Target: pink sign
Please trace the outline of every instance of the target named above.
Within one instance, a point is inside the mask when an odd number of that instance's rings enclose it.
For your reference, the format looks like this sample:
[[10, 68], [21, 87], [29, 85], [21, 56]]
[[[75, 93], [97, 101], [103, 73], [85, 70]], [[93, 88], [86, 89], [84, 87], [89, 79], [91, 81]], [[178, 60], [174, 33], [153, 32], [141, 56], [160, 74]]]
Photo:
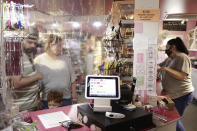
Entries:
[[134, 25], [134, 32], [137, 33], [143, 33], [143, 23], [141, 22], [135, 22]]
[[143, 63], [144, 61], [144, 54], [142, 53], [138, 53], [137, 56], [137, 63]]

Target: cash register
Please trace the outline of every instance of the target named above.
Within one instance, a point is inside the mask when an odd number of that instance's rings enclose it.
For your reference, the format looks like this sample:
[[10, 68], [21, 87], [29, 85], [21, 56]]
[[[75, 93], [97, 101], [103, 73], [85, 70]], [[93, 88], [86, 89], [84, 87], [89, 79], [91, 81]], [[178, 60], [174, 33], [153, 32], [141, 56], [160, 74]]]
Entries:
[[[79, 120], [83, 123], [90, 127], [92, 124], [103, 131], [122, 130], [135, 130], [135, 131], [143, 129], [152, 126], [154, 126], [152, 122], [152, 113], [139, 108], [137, 108], [131, 111], [126, 110], [116, 102], [111, 102], [111, 100], [116, 100], [120, 99], [121, 94], [120, 87], [120, 80], [118, 76], [106, 76], [88, 75], [87, 77], [86, 75], [85, 90], [85, 97], [88, 99], [93, 99], [94, 101], [93, 105], [89, 104], [90, 103], [77, 106], [77, 110], [78, 114], [77, 115]], [[109, 112], [114, 113], [119, 113], [125, 116], [119, 119], [115, 118], [116, 119], [112, 118], [106, 116], [106, 112], [109, 113]]]

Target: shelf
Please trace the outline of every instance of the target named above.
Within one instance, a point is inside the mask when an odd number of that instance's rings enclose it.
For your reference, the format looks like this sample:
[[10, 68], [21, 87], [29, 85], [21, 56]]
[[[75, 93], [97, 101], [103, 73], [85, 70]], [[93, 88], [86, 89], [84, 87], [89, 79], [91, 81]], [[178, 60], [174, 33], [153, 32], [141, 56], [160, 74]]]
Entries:
[[133, 43], [133, 38], [126, 38], [128, 39], [123, 39], [124, 43]]
[[197, 51], [197, 49], [187, 49], [190, 51]]
[[196, 65], [197, 65], [197, 61], [194, 61], [193, 64]]
[[130, 19], [126, 20], [122, 20], [121, 18], [121, 23], [124, 24], [134, 24], [134, 20], [130, 20], [132, 19], [128, 20]]
[[130, 76], [122, 76], [124, 77], [120, 77], [122, 81], [132, 81], [132, 77]]
[[[107, 25], [109, 25], [111, 26], [106, 29], [110, 29], [112, 25], [117, 28], [121, 28], [120, 29], [120, 34], [121, 38], [119, 42], [118, 40], [118, 43], [112, 41], [113, 44], [109, 47], [115, 48], [113, 49], [117, 52], [119, 56], [118, 63], [116, 62], [118, 65], [120, 62], [120, 66], [118, 74], [120, 76], [120, 80], [130, 83], [132, 82], [133, 68], [133, 59], [134, 61], [133, 53], [134, 55], [133, 45], [134, 25], [134, 20], [132, 19], [134, 12], [134, 0], [131, 0], [127, 1], [117, 1], [113, 2], [112, 7], [111, 13], [112, 13], [111, 23]], [[116, 70], [114, 69], [117, 67], [113, 67], [113, 69], [108, 71], [104, 72], [105, 75], [110, 75], [117, 74]], [[108, 69], [108, 64], [106, 64], [104, 69]], [[119, 23], [121, 20], [121, 26], [119, 27]], [[110, 38], [112, 36], [110, 35], [106, 38]], [[106, 44], [105, 46], [107, 47], [110, 45]], [[106, 41], [110, 41], [112, 40], [103, 40]]]
[[122, 61], [129, 62], [133, 62], [133, 58], [122, 58], [121, 57]]

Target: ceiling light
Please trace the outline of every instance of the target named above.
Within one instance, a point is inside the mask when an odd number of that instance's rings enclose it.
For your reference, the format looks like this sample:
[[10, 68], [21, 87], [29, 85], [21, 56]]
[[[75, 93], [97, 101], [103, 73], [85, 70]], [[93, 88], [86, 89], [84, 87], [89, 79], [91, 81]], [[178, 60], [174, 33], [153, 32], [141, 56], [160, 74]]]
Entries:
[[57, 23], [53, 23], [52, 26], [54, 27], [58, 27], [60, 25]]
[[98, 27], [102, 26], [102, 23], [98, 21], [96, 22], [95, 23], [94, 21], [93, 26], [98, 28]]
[[75, 28], [79, 28], [80, 26], [81, 25], [77, 22], [72, 22], [72, 26]]
[[27, 8], [31, 8], [35, 5], [25, 5], [23, 6]]
[[35, 22], [33, 22], [29, 25], [31, 26], [35, 26]]
[[133, 15], [129, 15], [129, 19], [134, 19], [134, 16]]

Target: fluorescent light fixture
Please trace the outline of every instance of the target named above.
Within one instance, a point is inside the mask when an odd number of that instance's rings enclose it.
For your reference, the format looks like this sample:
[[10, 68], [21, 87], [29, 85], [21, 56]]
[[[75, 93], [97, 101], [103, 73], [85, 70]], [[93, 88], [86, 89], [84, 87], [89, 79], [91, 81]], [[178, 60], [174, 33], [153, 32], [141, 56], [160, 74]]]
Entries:
[[72, 26], [75, 28], [79, 28], [80, 26], [81, 25], [77, 22], [72, 22]]
[[35, 26], [35, 22], [33, 22], [29, 25], [31, 26]]
[[27, 8], [31, 8], [35, 5], [25, 5], [23, 6]]
[[102, 26], [102, 23], [98, 21], [97, 21], [93, 23], [93, 26], [98, 28], [98, 27]]
[[58, 27], [60, 25], [57, 23], [53, 23], [52, 26], [54, 27]]

